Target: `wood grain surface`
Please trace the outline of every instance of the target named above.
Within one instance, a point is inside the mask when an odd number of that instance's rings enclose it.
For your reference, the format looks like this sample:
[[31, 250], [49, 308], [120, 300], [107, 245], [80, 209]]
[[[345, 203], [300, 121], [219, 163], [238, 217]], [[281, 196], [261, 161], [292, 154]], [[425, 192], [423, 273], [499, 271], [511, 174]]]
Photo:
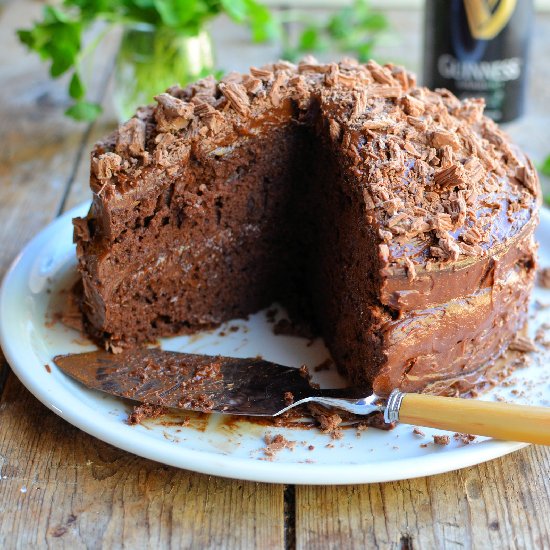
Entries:
[[[414, 548], [550, 548], [550, 450], [534, 446], [489, 463], [448, 474], [393, 483], [334, 487], [283, 486], [229, 480], [176, 469], [134, 456], [104, 443], [74, 428], [40, 404], [11, 373], [0, 353], [0, 548], [91, 548], [264, 548], [268, 549], [375, 548], [409, 549]], [[103, 101], [107, 113], [94, 125], [75, 124], [62, 116], [67, 104], [63, 83], [49, 81], [45, 68], [16, 43], [13, 30], [26, 24], [39, 13], [41, 3], [24, 0], [10, 3], [0, 15], [0, 197], [0, 276], [31, 236], [66, 209], [88, 198], [88, 152], [93, 142], [113, 127], [109, 104], [109, 83], [117, 37], [105, 42], [100, 62], [94, 68], [94, 96]]]

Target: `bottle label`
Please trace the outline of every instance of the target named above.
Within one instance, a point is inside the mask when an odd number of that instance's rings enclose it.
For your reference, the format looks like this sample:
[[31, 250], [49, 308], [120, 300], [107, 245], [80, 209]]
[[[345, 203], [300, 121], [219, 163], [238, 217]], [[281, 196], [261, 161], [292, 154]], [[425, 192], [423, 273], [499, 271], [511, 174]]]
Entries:
[[465, 7], [468, 24], [472, 37], [481, 40], [490, 40], [497, 36], [508, 23], [516, 7], [517, 0], [464, 0]]
[[490, 61], [462, 61], [449, 54], [442, 54], [438, 60], [438, 72], [445, 78], [461, 81], [464, 88], [476, 89], [478, 86], [472, 84], [476, 81], [485, 81], [488, 85], [491, 81], [500, 83], [518, 79], [521, 75], [523, 60], [519, 57], [515, 57]]
[[476, 96], [485, 98], [486, 114], [498, 121], [511, 120], [520, 114], [523, 101], [527, 57], [527, 46], [531, 21], [532, 5], [531, 0], [428, 0], [426, 12], [425, 69], [425, 85], [436, 88], [448, 88], [460, 98]]

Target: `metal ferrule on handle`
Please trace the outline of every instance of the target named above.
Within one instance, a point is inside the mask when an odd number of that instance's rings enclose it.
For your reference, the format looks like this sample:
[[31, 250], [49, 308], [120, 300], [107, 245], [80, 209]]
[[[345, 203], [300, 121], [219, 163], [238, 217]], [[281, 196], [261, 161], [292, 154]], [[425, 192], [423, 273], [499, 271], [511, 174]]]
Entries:
[[387, 401], [386, 407], [384, 411], [384, 419], [386, 423], [390, 423], [399, 421], [399, 411], [405, 394], [397, 389], [394, 389], [391, 393]]

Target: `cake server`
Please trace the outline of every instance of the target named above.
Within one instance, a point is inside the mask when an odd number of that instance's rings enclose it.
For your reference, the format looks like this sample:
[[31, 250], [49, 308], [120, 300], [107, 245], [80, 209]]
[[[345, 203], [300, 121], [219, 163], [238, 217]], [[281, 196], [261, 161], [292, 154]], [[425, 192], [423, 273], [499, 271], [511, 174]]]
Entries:
[[254, 416], [277, 416], [299, 405], [313, 402], [329, 408], [337, 408], [359, 415], [382, 413], [387, 423], [400, 421], [404, 423], [509, 440], [550, 445], [550, 408], [529, 406], [405, 393], [394, 390], [386, 400], [376, 395], [365, 396], [352, 389], [318, 389], [310, 385], [307, 374], [296, 368], [283, 366], [257, 358], [234, 358], [187, 354], [151, 348], [142, 348], [115, 354], [102, 351], [56, 356], [53, 361], [66, 374], [88, 387], [135, 401], [172, 408]]

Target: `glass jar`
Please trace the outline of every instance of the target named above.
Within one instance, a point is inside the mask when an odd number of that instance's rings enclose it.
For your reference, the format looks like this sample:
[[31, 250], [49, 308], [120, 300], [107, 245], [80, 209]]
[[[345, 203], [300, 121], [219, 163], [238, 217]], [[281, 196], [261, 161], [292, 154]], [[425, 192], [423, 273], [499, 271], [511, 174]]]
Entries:
[[124, 29], [118, 54], [116, 60], [114, 78], [114, 104], [119, 121], [125, 121], [133, 115], [138, 106], [153, 102], [153, 97], [175, 84], [185, 85], [213, 72], [214, 64], [210, 35], [205, 30], [193, 35], [172, 28], [151, 26], [146, 24], [138, 24]]

